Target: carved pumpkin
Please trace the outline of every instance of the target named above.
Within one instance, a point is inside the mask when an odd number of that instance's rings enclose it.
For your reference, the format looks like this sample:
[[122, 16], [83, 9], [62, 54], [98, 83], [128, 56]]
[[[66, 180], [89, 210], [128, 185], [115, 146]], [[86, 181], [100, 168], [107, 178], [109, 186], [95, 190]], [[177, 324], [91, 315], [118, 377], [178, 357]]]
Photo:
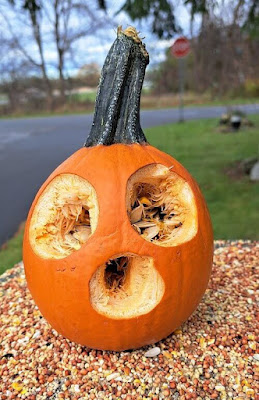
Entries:
[[206, 288], [211, 269], [213, 248], [211, 223], [205, 202], [195, 181], [180, 163], [147, 143], [139, 122], [139, 101], [148, 55], [134, 28], [128, 28], [123, 32], [119, 28], [117, 37], [105, 61], [98, 93], [93, 125], [84, 147], [77, 151], [54, 171], [40, 189], [33, 203], [27, 219], [24, 241], [24, 261], [28, 286], [35, 301], [43, 315], [58, 332], [71, 340], [97, 349], [120, 350], [135, 348], [158, 341], [172, 332], [184, 322], [196, 308]]

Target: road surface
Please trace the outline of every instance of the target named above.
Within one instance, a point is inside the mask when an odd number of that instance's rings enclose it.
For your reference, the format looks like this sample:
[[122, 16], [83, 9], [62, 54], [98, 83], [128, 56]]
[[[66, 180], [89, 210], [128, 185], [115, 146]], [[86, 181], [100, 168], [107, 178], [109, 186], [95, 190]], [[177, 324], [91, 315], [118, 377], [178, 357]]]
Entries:
[[[25, 220], [31, 203], [38, 189], [52, 171], [64, 160], [83, 144], [86, 136], [90, 129], [92, 121], [92, 115], [82, 115], [58, 116], [44, 118], [0, 119], [0, 186], [1, 190], [0, 203], [0, 246], [15, 233], [20, 223]], [[143, 129], [178, 121], [178, 109], [164, 109], [144, 111], [141, 114], [141, 122]], [[227, 108], [220, 106], [207, 107], [185, 108], [185, 119], [193, 119], [219, 117]], [[249, 114], [254, 113], [259, 113], [259, 104], [234, 107], [239, 108]]]

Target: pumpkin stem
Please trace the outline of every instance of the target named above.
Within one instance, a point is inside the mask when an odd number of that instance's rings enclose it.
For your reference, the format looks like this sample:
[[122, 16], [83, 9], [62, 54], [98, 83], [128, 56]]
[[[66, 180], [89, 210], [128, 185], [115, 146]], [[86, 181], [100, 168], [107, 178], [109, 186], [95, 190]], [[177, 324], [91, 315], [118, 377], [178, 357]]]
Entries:
[[94, 117], [92, 127], [89, 135], [85, 143], [86, 147], [94, 146], [99, 144], [110, 145], [117, 143], [146, 143], [147, 141], [140, 125], [140, 98], [146, 67], [149, 61], [149, 57], [144, 45], [139, 38], [135, 28], [129, 26], [124, 32], [120, 26], [117, 31], [117, 38], [113, 44], [107, 56], [102, 70], [100, 83], [97, 96]]

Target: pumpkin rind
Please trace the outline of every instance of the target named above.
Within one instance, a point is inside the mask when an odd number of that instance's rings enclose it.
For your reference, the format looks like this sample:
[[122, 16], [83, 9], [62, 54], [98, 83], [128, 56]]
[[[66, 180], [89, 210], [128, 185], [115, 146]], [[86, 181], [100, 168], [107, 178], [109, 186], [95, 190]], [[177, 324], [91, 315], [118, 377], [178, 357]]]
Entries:
[[[25, 270], [29, 288], [39, 308], [44, 316], [56, 330], [73, 341], [95, 348], [102, 349], [123, 350], [137, 347], [156, 342], [169, 334], [182, 324], [196, 308], [206, 288], [211, 271], [213, 247], [212, 229], [210, 219], [204, 199], [196, 183], [183, 166], [171, 157], [149, 145], [142, 146], [138, 144], [127, 145], [117, 144], [109, 146], [98, 146], [80, 149], [55, 170], [40, 189], [34, 201], [27, 220], [24, 239], [24, 256]], [[194, 194], [197, 208], [198, 228], [196, 235], [189, 241], [175, 247], [165, 247], [156, 246], [142, 239], [134, 230], [129, 221], [125, 204], [127, 182], [131, 175], [140, 168], [155, 162], [169, 167], [173, 166], [173, 171], [188, 182]], [[54, 177], [65, 173], [75, 174], [87, 180], [95, 189], [99, 204], [99, 221], [95, 232], [81, 248], [62, 260], [45, 260], [36, 255], [29, 242], [29, 226], [32, 213], [36, 204], [44, 189]], [[93, 309], [89, 297], [89, 282], [97, 268], [111, 258], [118, 254], [132, 253], [153, 258], [155, 267], [165, 283], [165, 291], [161, 302], [149, 313], [134, 318], [117, 320], [101, 315]], [[109, 179], [106, 178], [109, 170]]]

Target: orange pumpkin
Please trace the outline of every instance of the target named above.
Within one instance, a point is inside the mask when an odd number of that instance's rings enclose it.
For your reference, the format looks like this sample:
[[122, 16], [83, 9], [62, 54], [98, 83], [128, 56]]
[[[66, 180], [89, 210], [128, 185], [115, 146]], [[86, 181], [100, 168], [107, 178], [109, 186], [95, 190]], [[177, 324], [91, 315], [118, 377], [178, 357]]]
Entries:
[[139, 124], [139, 101], [148, 55], [134, 28], [129, 28], [123, 32], [119, 28], [117, 37], [105, 61], [97, 99], [93, 126], [84, 147], [77, 151], [54, 171], [40, 189], [29, 212], [24, 237], [24, 264], [29, 289], [42, 314], [57, 331], [71, 340], [93, 348], [111, 350], [121, 350], [135, 348], [156, 342], [170, 334], [185, 321], [196, 308], [207, 286], [212, 264], [213, 244], [211, 222], [204, 199], [195, 181], [182, 165], [173, 158], [148, 144]]

